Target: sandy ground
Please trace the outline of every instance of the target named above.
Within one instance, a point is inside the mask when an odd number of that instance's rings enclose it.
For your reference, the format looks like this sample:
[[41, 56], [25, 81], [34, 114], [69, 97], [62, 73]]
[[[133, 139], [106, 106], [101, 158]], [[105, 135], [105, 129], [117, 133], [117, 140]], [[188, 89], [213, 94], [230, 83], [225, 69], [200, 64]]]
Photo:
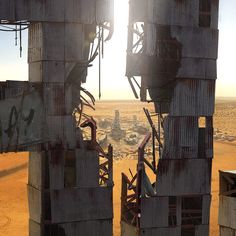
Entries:
[[[28, 214], [27, 191], [26, 187], [27, 181], [27, 169], [28, 153], [23, 153], [19, 154], [11, 153], [9, 154], [0, 155], [0, 236], [24, 236], [28, 235]], [[229, 170], [236, 169], [236, 146], [235, 142], [229, 142], [215, 141], [215, 158], [213, 162], [212, 185], [212, 194], [211, 221], [211, 236], [218, 235], [218, 227], [217, 223], [218, 211], [218, 188], [219, 190], [218, 170]], [[136, 154], [132, 154], [132, 150], [137, 148], [135, 147], [123, 146], [124, 143], [114, 142], [114, 152], [119, 152], [121, 149], [127, 151], [128, 155], [126, 159], [116, 159], [114, 163], [114, 180], [115, 184], [114, 191], [114, 236], [119, 236], [120, 206], [121, 176], [121, 172], [126, 172], [128, 175], [128, 169], [130, 168], [134, 171], [136, 167], [136, 162], [135, 158]], [[134, 103], [114, 102], [107, 102], [106, 104], [99, 102], [97, 105], [97, 110], [93, 115], [98, 119], [104, 117], [112, 121], [115, 109], [119, 109], [121, 114], [121, 125], [125, 130], [133, 118], [133, 114], [137, 115], [140, 122], [147, 123], [144, 115], [142, 111], [143, 104], [135, 102]], [[223, 101], [221, 103], [217, 103], [216, 106], [215, 127], [232, 135], [236, 135], [236, 103], [231, 103]], [[151, 111], [152, 109], [152, 105], [147, 105]], [[224, 121], [227, 117], [227, 122]]]

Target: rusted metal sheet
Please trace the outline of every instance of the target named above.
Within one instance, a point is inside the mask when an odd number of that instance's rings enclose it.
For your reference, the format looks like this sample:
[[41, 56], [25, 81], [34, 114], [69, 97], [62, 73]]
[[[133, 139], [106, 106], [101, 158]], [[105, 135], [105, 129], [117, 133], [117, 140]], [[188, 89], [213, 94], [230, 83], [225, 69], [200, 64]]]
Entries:
[[[33, 22], [57, 22], [80, 23], [85, 24], [102, 23], [105, 21], [110, 21], [113, 17], [113, 12], [111, 8], [104, 8], [103, 17], [95, 17], [96, 9], [96, 0], [83, 0], [79, 1], [71, 0], [52, 0], [48, 1], [40, 0], [33, 0], [29, 1], [19, 0], [1, 0], [0, 11], [0, 19], [13, 21], [26, 20]], [[106, 6], [111, 3], [112, 7], [112, 0], [101, 0], [99, 8], [102, 5]], [[100, 19], [103, 21], [95, 21]]]
[[155, 236], [159, 235], [164, 236], [180, 236], [181, 234], [181, 227], [170, 227], [168, 228], [154, 228], [146, 229], [142, 229], [140, 233], [140, 236], [147, 236], [145, 235], [151, 236]]
[[188, 159], [176, 160], [160, 159], [158, 164], [157, 181], [156, 190], [158, 196], [178, 196], [183, 195], [204, 194], [210, 194], [210, 186], [209, 184], [211, 180], [211, 159]]
[[173, 97], [170, 104], [170, 108], [169, 112], [170, 116], [211, 116], [214, 112], [215, 98], [214, 100], [215, 90], [215, 80], [200, 80], [182, 79], [177, 81], [177, 84], [174, 90]]
[[193, 158], [198, 158], [198, 138], [199, 134], [198, 133], [199, 128], [198, 127], [198, 117], [173, 117], [167, 116], [164, 121], [164, 144], [165, 142], [162, 158], [165, 159], [170, 159]]
[[220, 195], [219, 200], [219, 225], [230, 228], [236, 230], [236, 210], [235, 212], [236, 206], [236, 199], [235, 197], [231, 197], [225, 196]]
[[97, 151], [92, 151], [80, 149], [76, 149], [76, 186], [81, 187], [98, 187], [99, 185], [99, 156]]
[[5, 152], [12, 151], [22, 150], [30, 146], [36, 145], [42, 143], [46, 141], [46, 139], [43, 135], [43, 130], [45, 126], [44, 108], [41, 95], [39, 91], [32, 89], [32, 91], [25, 92], [22, 96], [17, 96], [13, 98], [9, 98], [5, 100], [0, 100], [0, 105], [2, 109], [0, 111], [1, 133], [1, 137], [0, 148], [1, 152]]
[[169, 205], [169, 197], [151, 197], [147, 198], [142, 196], [141, 201], [141, 212], [142, 212], [140, 220], [140, 228], [161, 228], [168, 227], [169, 223], [168, 219], [169, 213], [166, 209], [168, 209]]
[[96, 188], [78, 188], [66, 189], [51, 191], [51, 219], [52, 223], [69, 222], [84, 220], [92, 220], [111, 219], [113, 218], [111, 194], [112, 188], [106, 187], [100, 187]]
[[48, 116], [46, 117], [47, 123], [47, 140], [50, 141], [51, 148], [58, 145], [62, 147], [71, 149], [76, 148], [77, 145], [76, 140], [76, 123], [74, 117], [68, 115], [66, 116]]

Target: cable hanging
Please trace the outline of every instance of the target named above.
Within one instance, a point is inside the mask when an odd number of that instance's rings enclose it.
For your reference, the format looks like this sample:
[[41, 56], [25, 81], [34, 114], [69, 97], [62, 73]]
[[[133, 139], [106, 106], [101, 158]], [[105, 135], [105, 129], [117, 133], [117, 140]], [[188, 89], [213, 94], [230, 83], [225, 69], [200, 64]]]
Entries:
[[0, 32], [11, 32], [15, 33], [15, 46], [19, 45], [18, 44], [18, 35], [19, 37], [19, 43], [20, 57], [22, 57], [22, 49], [23, 51], [22, 42], [22, 31], [23, 31], [29, 28], [29, 22], [25, 21], [20, 21], [12, 22], [4, 20], [0, 20]]

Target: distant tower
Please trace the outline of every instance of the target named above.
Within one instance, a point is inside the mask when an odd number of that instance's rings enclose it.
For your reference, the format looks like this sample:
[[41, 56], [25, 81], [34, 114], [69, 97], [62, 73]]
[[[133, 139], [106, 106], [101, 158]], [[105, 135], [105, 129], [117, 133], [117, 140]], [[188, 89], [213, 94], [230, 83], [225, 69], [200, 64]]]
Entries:
[[[122, 228], [122, 236], [131, 235], [151, 236], [156, 235], [167, 236], [171, 235], [180, 236], [209, 236], [209, 221], [211, 197], [211, 169], [213, 154], [213, 119], [215, 94], [216, 64], [218, 49], [218, 14], [219, 0], [151, 0], [147, 1], [131, 0], [130, 5], [127, 58], [127, 69], [126, 74], [136, 97], [139, 95], [134, 86], [139, 82], [137, 77], [141, 77], [140, 88], [140, 100], [145, 101], [150, 101], [147, 97], [148, 92], [155, 107], [159, 122], [157, 128], [153, 127], [153, 136], [157, 139], [159, 146], [159, 157], [158, 164], [148, 162], [144, 155], [144, 148], [150, 137], [145, 138], [139, 149], [137, 175], [133, 175], [131, 181], [123, 174], [122, 201], [122, 212], [121, 216]], [[156, 176], [156, 182], [151, 184], [144, 168], [151, 168]], [[204, 118], [206, 124], [202, 128], [199, 122], [200, 118]], [[161, 128], [164, 132], [164, 142], [160, 140]], [[149, 122], [153, 125], [150, 115], [146, 112]], [[136, 178], [136, 188], [133, 186]]]
[[123, 138], [125, 133], [124, 130], [121, 129], [120, 120], [120, 115], [119, 110], [115, 110], [115, 116], [112, 126], [111, 133], [111, 137], [113, 137], [113, 138], [118, 140], [122, 138], [122, 136]]

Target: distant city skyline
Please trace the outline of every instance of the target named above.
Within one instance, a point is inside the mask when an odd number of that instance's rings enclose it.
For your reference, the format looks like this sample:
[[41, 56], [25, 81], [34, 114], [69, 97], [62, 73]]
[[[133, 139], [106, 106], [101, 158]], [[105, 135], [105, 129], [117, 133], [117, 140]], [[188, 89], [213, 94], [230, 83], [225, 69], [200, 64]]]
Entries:
[[[127, 35], [128, 13], [128, 0], [115, 0], [115, 30], [113, 38], [105, 44], [105, 55], [102, 66], [102, 99], [116, 100], [121, 99], [134, 99], [133, 94], [125, 75]], [[218, 77], [217, 81], [216, 92], [216, 97], [236, 97], [236, 73], [235, 69], [236, 41], [236, 0], [220, 0], [219, 28], [220, 32], [219, 41]], [[28, 80], [27, 49], [28, 39], [27, 32], [23, 32], [23, 54], [21, 59], [19, 56], [19, 47], [14, 47], [15, 37], [14, 33], [6, 33], [0, 32], [0, 80]], [[96, 60], [93, 67], [89, 69], [87, 82], [84, 86], [95, 95], [96, 99], [98, 96], [98, 71], [97, 60]]]

